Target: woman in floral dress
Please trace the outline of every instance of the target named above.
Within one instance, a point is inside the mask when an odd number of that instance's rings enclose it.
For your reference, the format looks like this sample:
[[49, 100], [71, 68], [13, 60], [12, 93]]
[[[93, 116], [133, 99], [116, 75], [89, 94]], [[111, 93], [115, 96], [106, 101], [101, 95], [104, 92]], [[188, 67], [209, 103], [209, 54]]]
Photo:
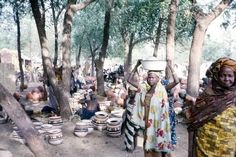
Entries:
[[132, 121], [137, 125], [143, 130], [144, 140], [143, 146], [144, 152], [144, 157], [158, 157], [169, 156], [172, 149], [171, 138], [169, 111], [168, 99], [165, 87], [160, 82], [159, 72], [153, 71], [148, 71], [147, 81], [143, 83], [139, 83], [135, 74], [139, 65], [141, 64], [141, 60], [138, 61], [128, 80], [128, 82], [140, 90], [136, 93], [135, 102], [136, 106], [134, 107], [133, 112]]

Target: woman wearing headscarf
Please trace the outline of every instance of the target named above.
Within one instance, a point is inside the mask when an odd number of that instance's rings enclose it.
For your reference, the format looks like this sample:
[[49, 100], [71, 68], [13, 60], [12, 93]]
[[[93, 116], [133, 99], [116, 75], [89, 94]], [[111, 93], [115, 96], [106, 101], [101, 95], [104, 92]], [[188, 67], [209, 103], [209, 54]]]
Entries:
[[170, 124], [169, 115], [169, 110], [168, 99], [165, 87], [161, 84], [160, 79], [160, 73], [156, 71], [148, 71], [147, 81], [140, 83], [135, 74], [137, 71], [137, 69], [141, 63], [139, 59], [134, 69], [131, 73], [129, 77], [128, 82], [137, 88], [139, 88], [135, 98], [135, 106], [133, 110], [132, 121], [143, 131], [144, 143], [143, 142], [144, 156], [147, 157], [161, 157], [169, 155], [172, 149], [171, 138]]
[[195, 105], [191, 108], [190, 113], [190, 124], [188, 127], [189, 134], [190, 139], [189, 144], [190, 144], [189, 157], [236, 157], [236, 80], [236, 61], [232, 59], [224, 57], [217, 60], [213, 63], [207, 71], [206, 75], [211, 81], [210, 85], [206, 89], [197, 99]]

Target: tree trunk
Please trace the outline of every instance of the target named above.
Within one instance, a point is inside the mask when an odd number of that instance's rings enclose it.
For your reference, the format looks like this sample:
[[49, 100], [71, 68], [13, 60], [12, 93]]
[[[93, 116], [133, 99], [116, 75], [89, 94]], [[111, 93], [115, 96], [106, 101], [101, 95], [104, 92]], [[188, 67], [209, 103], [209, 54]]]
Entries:
[[99, 46], [95, 48], [95, 44], [94, 47], [90, 41], [90, 39], [87, 39], [88, 43], [89, 43], [89, 47], [91, 54], [92, 61], [91, 66], [91, 73], [90, 71], [91, 76], [95, 76], [94, 71], [95, 73], [95, 62], [96, 52], [99, 48]]
[[196, 24], [195, 29], [193, 36], [192, 47], [191, 45], [189, 60], [189, 65], [187, 89], [187, 93], [191, 95], [192, 96], [197, 97], [198, 95], [199, 86], [200, 70], [201, 59], [203, 43], [204, 42], [205, 32], [207, 28], [205, 26], [203, 27], [200, 23]]
[[129, 75], [132, 69], [132, 52], [134, 45], [138, 43], [139, 42], [134, 42], [134, 39], [135, 35], [132, 31], [132, 33], [129, 34], [129, 33], [122, 34], [123, 38], [124, 48], [124, 78], [126, 81], [128, 77], [128, 73]]
[[96, 49], [94, 49], [91, 53], [91, 72], [90, 73], [93, 78], [95, 75], [95, 60], [96, 52], [98, 48]]
[[[73, 19], [73, 15], [74, 13], [71, 8], [72, 2], [70, 2], [67, 7], [64, 17], [63, 30], [63, 34], [62, 49], [62, 65], [63, 69], [62, 73], [63, 83], [64, 87], [67, 92], [69, 98], [70, 85], [71, 75], [71, 63], [70, 59], [71, 43], [71, 35]], [[77, 2], [75, 1], [72, 3], [74, 4]]]
[[97, 86], [97, 91], [98, 95], [103, 95], [105, 94], [104, 85], [104, 80], [103, 71], [104, 63], [107, 52], [106, 53], [107, 49], [109, 40], [109, 31], [110, 23], [111, 9], [113, 1], [114, 0], [107, 0], [108, 6], [109, 4], [108, 8], [105, 13], [104, 27], [103, 36], [103, 40], [101, 50], [99, 54], [99, 59], [95, 61], [96, 66], [96, 70]]
[[[128, 60], [129, 48], [129, 40], [128, 33], [121, 33], [123, 39], [124, 47], [124, 77], [126, 81], [128, 77], [127, 74], [128, 76], [128, 62], [127, 64]], [[132, 64], [132, 61], [131, 62]]]
[[54, 70], [53, 71], [52, 62], [49, 53], [49, 51], [46, 34], [44, 25], [44, 21], [41, 19], [41, 15], [37, 1], [31, 0], [30, 1], [36, 23], [38, 31], [40, 41], [42, 57], [43, 68], [44, 68], [47, 78], [54, 91], [54, 93], [56, 97], [59, 104], [60, 110], [60, 112], [62, 119], [69, 119], [71, 112], [69, 105], [69, 101], [70, 100], [66, 99], [65, 90], [63, 87], [58, 85]]
[[64, 16], [63, 31], [63, 36], [62, 47], [62, 65], [63, 69], [62, 73], [63, 85], [62, 84], [64, 93], [60, 93], [63, 97], [63, 101], [67, 102], [63, 104], [61, 104], [63, 108], [60, 108], [60, 110], [61, 116], [65, 118], [65, 119], [69, 119], [71, 112], [70, 108], [68, 104], [69, 104], [70, 92], [69, 94], [70, 89], [71, 71], [70, 50], [71, 52], [71, 35], [73, 19], [74, 13], [83, 9], [89, 5], [91, 3], [95, 1], [96, 0], [88, 0], [75, 5], [76, 1], [77, 0], [69, 0], [68, 3], [68, 5]]
[[57, 67], [58, 53], [58, 25], [57, 27], [58, 23], [58, 19], [56, 19], [55, 11], [54, 6], [55, 8], [54, 3], [54, 2], [55, 1], [51, 0], [50, 4], [51, 6], [53, 19], [54, 29], [54, 38], [55, 36], [54, 42], [55, 46], [54, 44], [54, 50], [55, 48], [54, 53], [55, 51], [54, 56], [53, 63], [54, 67]]
[[164, 19], [162, 18], [160, 18], [159, 21], [158, 26], [156, 32], [156, 37], [154, 43], [154, 49], [153, 56], [156, 57], [157, 57], [157, 55], [159, 47], [160, 40], [161, 34], [161, 30]]
[[21, 106], [15, 99], [7, 90], [7, 89], [3, 87], [1, 83], [0, 84], [0, 103], [9, 116], [14, 122], [22, 133], [24, 139], [25, 139], [28, 146], [33, 153], [36, 157], [50, 157], [53, 155], [51, 154], [50, 154], [49, 150], [44, 141], [42, 136], [40, 134], [34, 127], [31, 121]]
[[70, 60], [69, 55], [70, 57], [70, 50], [65, 50], [68, 48], [70, 49], [70, 39], [72, 23], [68, 23], [67, 20], [72, 22], [73, 14], [73, 13], [82, 9], [86, 7], [91, 3], [95, 1], [96, 0], [88, 0], [75, 5], [69, 5], [68, 9], [65, 15], [64, 24], [65, 27], [63, 31], [65, 39], [64, 39], [62, 44], [63, 50], [63, 80], [63, 84], [59, 86], [58, 84], [57, 86], [57, 80], [55, 76], [55, 72], [53, 71], [51, 58], [50, 58], [46, 35], [44, 22], [46, 22], [41, 18], [41, 14], [39, 8], [38, 2], [33, 0], [30, 0], [30, 1], [37, 27], [40, 41], [42, 55], [42, 59], [45, 72], [49, 82], [53, 89], [58, 102], [60, 107], [60, 112], [62, 119], [69, 119], [71, 115], [71, 111], [69, 105], [69, 91], [71, 67], [69, 62]]
[[20, 41], [21, 37], [20, 24], [19, 16], [18, 7], [17, 5], [16, 10], [16, 11], [15, 15], [16, 13], [16, 17], [15, 21], [16, 19], [17, 29], [17, 44], [18, 56], [19, 66], [21, 79], [20, 80], [20, 91], [23, 91], [24, 89], [24, 73], [22, 65], [21, 49], [21, 39]]
[[188, 74], [187, 89], [187, 93], [193, 97], [197, 97], [199, 93], [199, 89], [200, 69], [200, 65], [202, 53], [202, 49], [206, 30], [212, 21], [218, 17], [232, 2], [234, 0], [222, 0], [210, 13], [206, 14], [205, 14], [200, 10], [194, 14], [195, 16], [196, 24], [193, 36], [193, 39], [190, 51], [189, 62]]
[[[205, 34], [206, 31], [211, 22], [223, 12], [233, 1], [234, 0], [222, 0], [210, 13], [206, 14], [200, 11], [195, 13], [195, 16], [196, 24], [193, 36], [193, 39], [190, 51], [189, 62], [188, 74], [187, 87], [187, 93], [193, 97], [197, 97], [199, 93], [199, 87], [200, 67], [200, 62], [202, 54], [202, 50]], [[189, 142], [188, 145], [188, 157], [192, 157], [194, 153], [192, 150], [193, 146], [191, 145], [194, 143]], [[190, 142], [192, 138], [190, 133], [188, 136]]]
[[128, 77], [128, 73], [129, 75], [132, 69], [132, 52], [133, 48], [134, 44], [133, 46], [134, 36], [136, 34], [132, 33], [131, 33], [129, 37], [128, 36], [123, 39], [125, 39], [124, 43], [125, 47], [124, 64], [124, 77], [126, 81]]
[[[169, 6], [169, 14], [168, 19], [167, 30], [166, 47], [166, 59], [171, 61], [172, 62], [174, 58], [175, 44], [175, 29], [177, 10], [179, 2], [179, 0], [171, 0], [171, 2]], [[166, 67], [166, 76], [169, 80], [173, 80], [171, 72], [168, 67], [167, 69]]]
[[78, 53], [76, 57], [76, 66], [79, 67], [81, 63], [80, 64], [80, 59], [82, 47], [82, 45], [80, 44], [78, 49]]
[[[70, 96], [71, 96], [69, 92], [70, 92], [71, 74], [72, 73], [71, 68], [70, 54], [71, 48], [71, 35], [73, 19], [73, 14], [74, 14], [70, 6], [73, 4], [69, 3], [66, 10], [64, 17], [63, 30], [63, 39], [61, 47], [62, 47], [62, 69], [63, 67], [62, 74], [62, 86], [65, 94], [61, 95], [64, 99], [63, 101], [66, 101], [67, 105], [65, 105], [64, 103], [63, 108], [60, 109], [60, 113], [67, 119], [69, 119], [70, 115], [72, 114], [69, 105], [69, 100]], [[76, 3], [75, 1], [72, 3]], [[63, 112], [61, 111], [64, 110]]]

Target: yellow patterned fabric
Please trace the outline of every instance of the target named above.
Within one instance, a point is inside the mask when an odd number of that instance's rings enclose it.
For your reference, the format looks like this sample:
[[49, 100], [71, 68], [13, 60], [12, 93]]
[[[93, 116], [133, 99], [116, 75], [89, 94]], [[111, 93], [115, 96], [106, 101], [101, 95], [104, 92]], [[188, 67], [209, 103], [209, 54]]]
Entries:
[[231, 107], [230, 107], [210, 121], [198, 129], [196, 137], [196, 156], [199, 157], [236, 157], [236, 107], [235, 106]]

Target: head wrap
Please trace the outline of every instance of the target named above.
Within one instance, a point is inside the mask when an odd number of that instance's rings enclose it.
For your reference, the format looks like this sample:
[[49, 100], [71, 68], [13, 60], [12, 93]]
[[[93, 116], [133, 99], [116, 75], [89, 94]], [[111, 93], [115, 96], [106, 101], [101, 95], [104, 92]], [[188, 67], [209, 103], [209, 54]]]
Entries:
[[226, 57], [222, 57], [224, 58], [220, 58], [213, 63], [211, 65], [207, 71], [206, 70], [206, 75], [208, 78], [212, 78], [213, 79], [218, 80], [218, 76], [219, 72], [220, 71], [222, 67], [229, 67], [233, 69], [235, 73], [236, 71], [236, 60], [234, 60], [230, 58]]
[[197, 99], [195, 105], [191, 105], [191, 110], [190, 125], [188, 126], [188, 130], [195, 130], [202, 126], [211, 120], [215, 117], [220, 114], [230, 106], [232, 105], [236, 106], [235, 98], [236, 96], [236, 85], [235, 81], [233, 86], [227, 89], [223, 87], [219, 84], [219, 73], [223, 66], [224, 67], [230, 67], [236, 74], [236, 61], [230, 58], [224, 57], [220, 58], [213, 63], [211, 65], [209, 69], [207, 70], [206, 75], [207, 77], [212, 79], [211, 84]]
[[158, 77], [161, 78], [162, 75], [161, 71], [157, 71], [149, 70], [148, 72], [148, 76], [150, 74], [154, 74]]

